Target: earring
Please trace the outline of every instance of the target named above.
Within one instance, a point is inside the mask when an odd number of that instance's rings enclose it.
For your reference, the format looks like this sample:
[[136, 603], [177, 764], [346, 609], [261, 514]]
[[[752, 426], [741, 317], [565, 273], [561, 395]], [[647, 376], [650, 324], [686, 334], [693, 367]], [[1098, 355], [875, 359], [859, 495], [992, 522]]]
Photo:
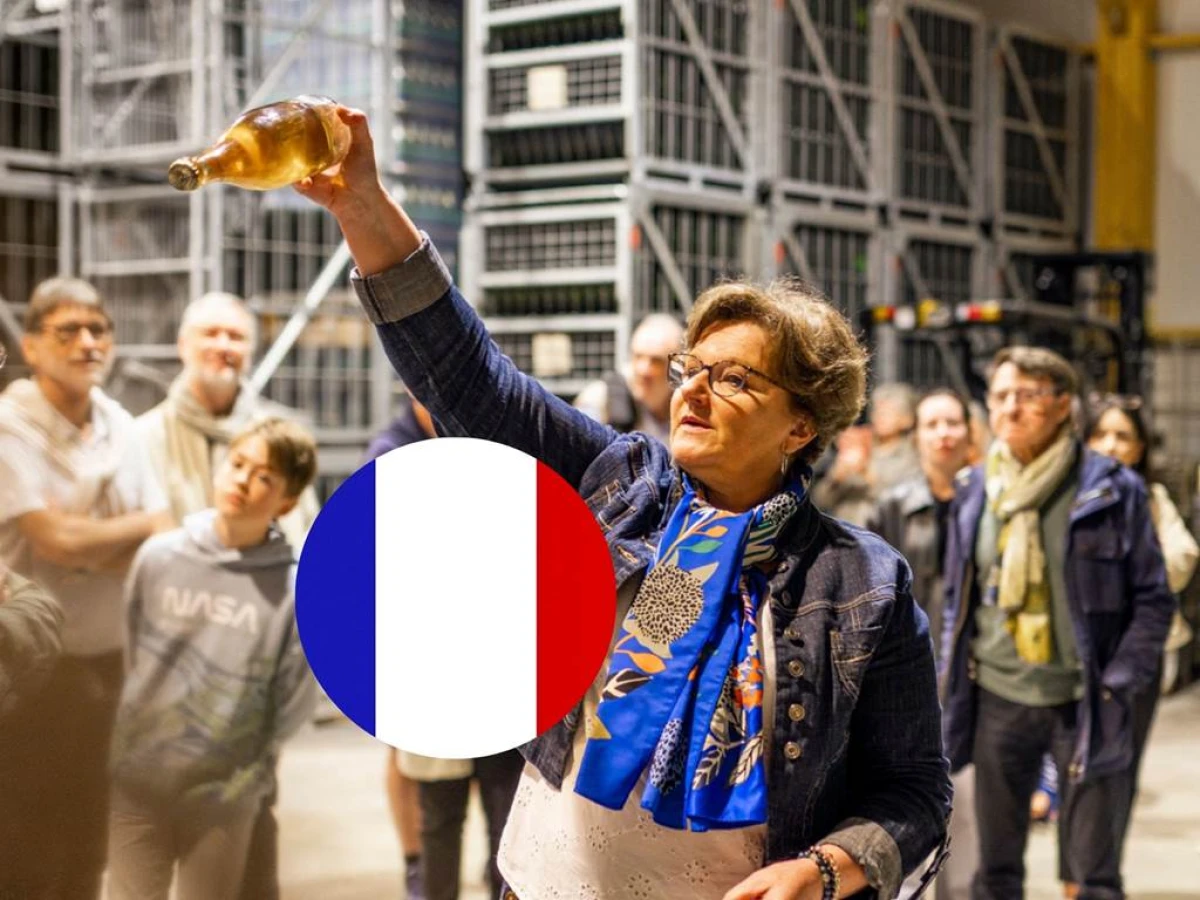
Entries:
[[782, 453], [781, 468], [780, 470], [782, 475], [786, 476], [791, 463], [791, 457], [786, 452]]

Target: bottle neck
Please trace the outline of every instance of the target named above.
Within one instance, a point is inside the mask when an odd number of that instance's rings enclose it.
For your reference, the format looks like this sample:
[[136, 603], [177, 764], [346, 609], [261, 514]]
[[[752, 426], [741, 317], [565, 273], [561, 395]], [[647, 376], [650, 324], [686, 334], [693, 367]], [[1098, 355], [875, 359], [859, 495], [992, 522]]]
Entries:
[[245, 168], [245, 151], [237, 142], [226, 138], [207, 150], [197, 155], [176, 160], [168, 169], [168, 182], [178, 190], [191, 191], [213, 181], [227, 180]]
[[236, 141], [224, 139], [205, 151], [191, 158], [191, 162], [196, 167], [200, 185], [224, 179], [236, 173], [244, 167], [245, 151]]

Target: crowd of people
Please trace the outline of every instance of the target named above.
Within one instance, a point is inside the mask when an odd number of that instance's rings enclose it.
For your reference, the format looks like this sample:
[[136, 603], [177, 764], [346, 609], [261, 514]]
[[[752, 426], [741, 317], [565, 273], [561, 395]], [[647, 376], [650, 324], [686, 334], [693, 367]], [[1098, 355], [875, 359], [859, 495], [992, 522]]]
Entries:
[[[435, 248], [380, 185], [364, 116], [342, 109], [354, 139], [338, 177], [316, 176], [296, 189], [336, 215], [357, 265], [351, 280], [411, 398], [365, 458], [441, 435], [505, 442], [549, 464], [585, 498], [612, 552], [619, 610], [608, 658], [575, 710], [521, 750], [477, 760], [436, 760], [388, 750], [384, 777], [411, 900], [458, 897], [466, 803], [475, 784], [486, 813], [493, 894], [505, 900], [684, 896], [715, 900], [839, 898], [859, 894], [1010, 900], [1024, 896], [1026, 839], [1033, 819], [1055, 818], [1064, 896], [1098, 900], [1124, 897], [1120, 865], [1156, 700], [1191, 635], [1174, 598], [1190, 581], [1200, 551], [1147, 461], [1150, 441], [1137, 397], [1082, 397], [1074, 367], [1045, 348], [1010, 346], [994, 358], [984, 405], [942, 386], [918, 394], [906, 385], [875, 386], [867, 416], [868, 357], [843, 315], [803, 283], [726, 281], [701, 293], [684, 324], [655, 315], [633, 332], [629, 368], [585, 389], [572, 407], [514, 368], [453, 284]], [[315, 513], [316, 444], [294, 415], [259, 398], [244, 381], [255, 339], [253, 317], [236, 296], [205, 294], [185, 310], [178, 339], [182, 369], [161, 405], [135, 419], [101, 389], [115, 350], [112, 322], [98, 293], [84, 281], [57, 277], [38, 286], [27, 307], [22, 351], [32, 373], [0, 394], [0, 899], [97, 900], [105, 876], [112, 900], [207, 900], [268, 900], [279, 895], [276, 767], [281, 745], [312, 716], [318, 693], [295, 629], [293, 589], [297, 556]]]

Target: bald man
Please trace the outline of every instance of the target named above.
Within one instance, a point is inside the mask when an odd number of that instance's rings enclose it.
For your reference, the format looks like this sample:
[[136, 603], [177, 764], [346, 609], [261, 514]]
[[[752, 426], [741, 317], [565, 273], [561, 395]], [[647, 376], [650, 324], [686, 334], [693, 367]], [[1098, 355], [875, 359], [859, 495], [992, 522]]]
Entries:
[[576, 399], [575, 406], [593, 418], [620, 431], [641, 431], [666, 443], [669, 435], [669, 410], [672, 391], [667, 379], [667, 355], [681, 350], [684, 333], [682, 326], [675, 318], [665, 314], [653, 314], [643, 319], [631, 336], [629, 365], [623, 372], [614, 372], [586, 386]]

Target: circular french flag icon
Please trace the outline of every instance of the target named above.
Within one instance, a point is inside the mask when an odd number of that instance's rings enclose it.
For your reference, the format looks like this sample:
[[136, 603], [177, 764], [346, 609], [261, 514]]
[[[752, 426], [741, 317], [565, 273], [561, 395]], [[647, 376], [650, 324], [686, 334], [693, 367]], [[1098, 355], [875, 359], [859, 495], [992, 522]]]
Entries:
[[576, 491], [548, 466], [513, 448], [473, 438], [440, 438], [403, 446], [368, 463], [347, 479], [326, 503], [309, 533], [299, 563], [295, 600], [299, 634], [313, 672], [332, 701], [357, 725], [388, 744], [413, 753], [440, 758], [475, 758], [514, 748], [536, 737], [568, 713], [585, 693], [605, 659], [615, 625], [616, 593], [611, 557], [601, 529]]

